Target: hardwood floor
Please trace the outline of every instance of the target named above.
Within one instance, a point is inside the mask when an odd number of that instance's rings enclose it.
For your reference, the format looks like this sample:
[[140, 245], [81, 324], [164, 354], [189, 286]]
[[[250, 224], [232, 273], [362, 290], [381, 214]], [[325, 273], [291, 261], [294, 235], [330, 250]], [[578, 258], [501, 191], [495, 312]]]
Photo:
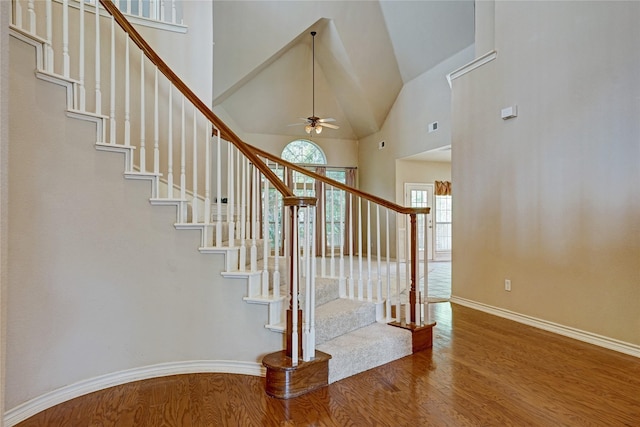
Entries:
[[338, 382], [304, 396], [288, 400], [271, 399], [264, 392], [264, 378], [225, 374], [181, 375], [143, 381], [112, 388], [75, 399], [45, 411], [21, 423], [20, 427], [49, 426], [475, 426], [640, 426], [640, 359], [607, 350], [453, 304], [439, 303], [430, 306], [438, 324], [435, 329], [433, 348]]

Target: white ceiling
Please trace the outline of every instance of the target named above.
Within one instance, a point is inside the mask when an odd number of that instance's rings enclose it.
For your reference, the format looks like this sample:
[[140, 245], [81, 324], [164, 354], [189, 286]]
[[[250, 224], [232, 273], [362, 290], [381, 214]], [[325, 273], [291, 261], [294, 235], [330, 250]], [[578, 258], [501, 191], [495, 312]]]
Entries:
[[335, 118], [340, 130], [326, 129], [319, 137], [358, 140], [380, 130], [402, 86], [447, 58], [472, 44], [474, 40], [474, 2], [470, 0], [433, 1], [429, 0], [399, 1], [364, 0], [360, 1], [215, 1], [214, 6], [214, 107], [225, 111], [245, 133], [305, 136], [301, 119], [312, 115], [312, 68], [311, 30], [316, 31], [315, 92], [315, 115]]

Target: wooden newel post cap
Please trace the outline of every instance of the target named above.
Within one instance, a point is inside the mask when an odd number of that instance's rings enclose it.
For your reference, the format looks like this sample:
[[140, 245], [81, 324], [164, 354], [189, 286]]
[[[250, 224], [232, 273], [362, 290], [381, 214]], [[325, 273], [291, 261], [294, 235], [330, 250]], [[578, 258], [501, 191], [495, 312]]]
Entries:
[[283, 198], [284, 204], [286, 206], [295, 206], [302, 207], [315, 206], [317, 201], [318, 200], [314, 197], [292, 196], [288, 196]]

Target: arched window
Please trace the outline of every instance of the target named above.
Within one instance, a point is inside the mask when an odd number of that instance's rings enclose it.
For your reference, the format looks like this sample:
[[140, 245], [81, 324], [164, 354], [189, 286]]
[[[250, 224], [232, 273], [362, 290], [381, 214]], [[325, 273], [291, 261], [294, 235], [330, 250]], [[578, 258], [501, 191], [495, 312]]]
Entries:
[[306, 165], [315, 164], [326, 165], [327, 162], [324, 153], [320, 147], [311, 141], [301, 139], [299, 140], [295, 140], [289, 143], [284, 149], [281, 156], [283, 159], [292, 163]]

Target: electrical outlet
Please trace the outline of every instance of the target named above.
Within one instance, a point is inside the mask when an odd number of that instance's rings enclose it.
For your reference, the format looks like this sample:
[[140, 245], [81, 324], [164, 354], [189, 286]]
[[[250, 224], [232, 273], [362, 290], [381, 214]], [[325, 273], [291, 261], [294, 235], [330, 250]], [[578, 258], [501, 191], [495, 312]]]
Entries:
[[507, 279], [506, 278], [504, 282], [505, 290], [506, 291], [511, 291], [511, 280]]

